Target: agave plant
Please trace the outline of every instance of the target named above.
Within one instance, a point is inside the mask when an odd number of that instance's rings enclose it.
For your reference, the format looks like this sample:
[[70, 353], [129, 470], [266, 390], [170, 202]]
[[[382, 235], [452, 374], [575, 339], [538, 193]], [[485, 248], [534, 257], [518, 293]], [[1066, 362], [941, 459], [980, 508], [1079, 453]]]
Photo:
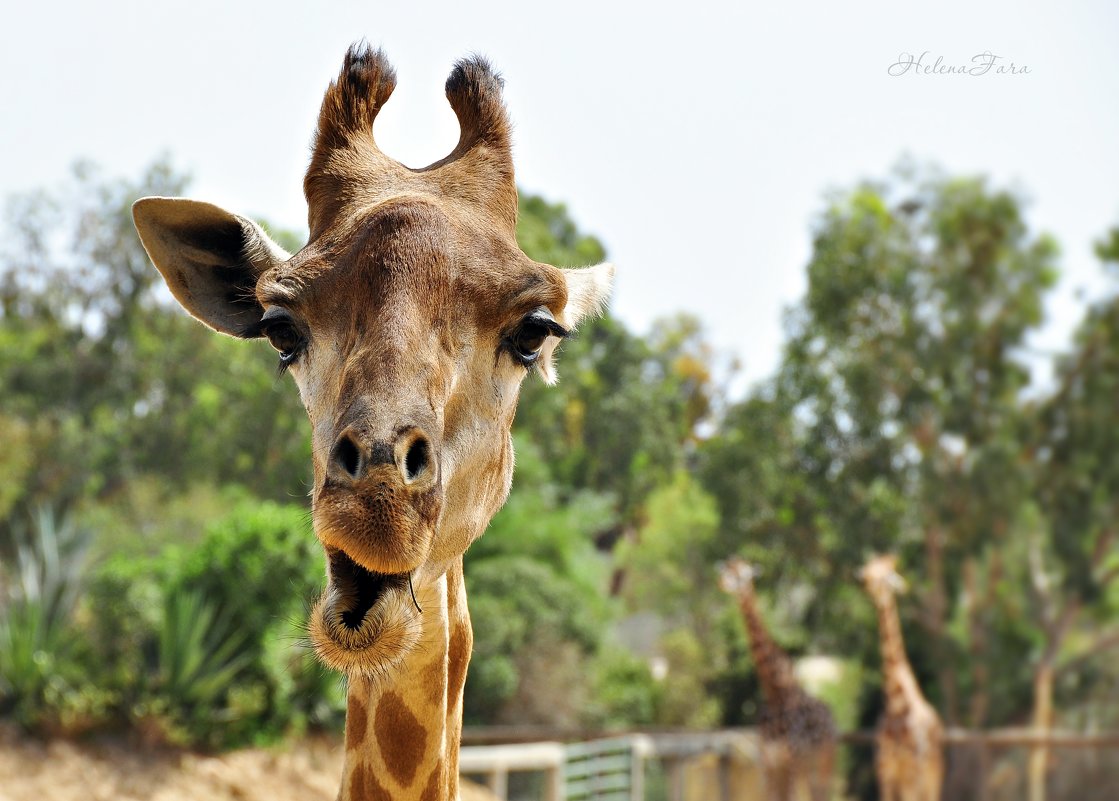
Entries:
[[215, 705], [232, 686], [239, 673], [250, 658], [250, 654], [243, 652], [245, 637], [233, 630], [227, 617], [223, 615], [197, 590], [169, 591], [165, 598], [163, 626], [160, 633], [158, 686], [160, 691], [172, 705], [182, 708]]
[[14, 581], [8, 592], [12, 600], [22, 600], [39, 604], [52, 623], [69, 617], [80, 594], [88, 550], [91, 539], [89, 532], [74, 526], [69, 518], [59, 516], [53, 507], [43, 504], [32, 512], [29, 526], [21, 521], [14, 522], [11, 527], [15, 559]]
[[65, 662], [74, 639], [69, 630], [71, 616], [81, 589], [90, 537], [88, 533], [73, 526], [68, 519], [59, 517], [50, 506], [41, 506], [32, 514], [29, 526], [21, 523], [12, 524], [12, 549], [14, 553], [14, 570], [4, 577], [6, 586], [0, 600], [0, 699], [17, 708], [17, 717], [27, 720], [40, 702], [45, 688]]

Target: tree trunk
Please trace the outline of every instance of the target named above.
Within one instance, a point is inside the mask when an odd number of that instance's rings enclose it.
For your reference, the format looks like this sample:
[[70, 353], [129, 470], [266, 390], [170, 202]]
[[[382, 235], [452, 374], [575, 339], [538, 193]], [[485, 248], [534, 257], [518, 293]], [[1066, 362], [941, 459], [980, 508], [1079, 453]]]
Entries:
[[943, 717], [950, 726], [958, 724], [958, 690], [953, 660], [949, 652], [945, 632], [947, 620], [947, 592], [944, 559], [946, 532], [938, 523], [927, 527], [925, 533], [926, 565], [929, 582], [924, 623], [932, 639], [934, 656], [937, 664], [938, 682], [941, 688]]
[[966, 612], [969, 652], [973, 673], [973, 688], [968, 703], [968, 724], [971, 728], [980, 729], [986, 725], [990, 702], [990, 673], [988, 612], [995, 604], [993, 589], [997, 584], [1001, 567], [997, 554], [992, 554], [987, 564], [986, 577], [981, 581], [979, 577], [981, 568], [974, 557], [969, 557], [964, 563], [964, 585], [968, 603]]
[[[1035, 673], [1034, 682], [1034, 697], [1033, 726], [1035, 734], [1045, 737], [1051, 732], [1053, 719], [1053, 697], [1054, 669], [1051, 659], [1043, 658]], [[1046, 801], [1046, 778], [1049, 754], [1049, 748], [1046, 743], [1040, 742], [1032, 746], [1028, 764], [1028, 801]]]

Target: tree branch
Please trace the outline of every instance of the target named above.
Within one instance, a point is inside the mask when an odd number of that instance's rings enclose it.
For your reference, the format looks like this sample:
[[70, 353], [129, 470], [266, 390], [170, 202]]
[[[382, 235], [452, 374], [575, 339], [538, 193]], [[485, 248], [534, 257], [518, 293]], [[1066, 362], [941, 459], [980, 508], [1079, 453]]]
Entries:
[[1055, 671], [1055, 675], [1059, 677], [1097, 656], [1111, 649], [1119, 647], [1119, 629], [1098, 639], [1090, 646], [1079, 654], [1064, 661]]

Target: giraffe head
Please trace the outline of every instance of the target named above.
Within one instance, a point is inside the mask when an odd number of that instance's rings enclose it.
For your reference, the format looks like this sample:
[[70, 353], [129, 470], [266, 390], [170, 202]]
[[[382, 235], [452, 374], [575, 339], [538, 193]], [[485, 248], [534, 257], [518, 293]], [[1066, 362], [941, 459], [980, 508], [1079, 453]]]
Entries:
[[897, 557], [893, 554], [883, 554], [872, 557], [857, 573], [858, 578], [862, 581], [868, 592], [875, 601], [886, 600], [896, 594], [902, 594], [908, 591], [908, 584], [897, 570]]
[[177, 300], [195, 317], [221, 333], [247, 339], [266, 338], [297, 385], [311, 424], [313, 460], [312, 520], [327, 557], [328, 584], [309, 621], [312, 639], [325, 662], [352, 675], [381, 675], [415, 646], [421, 628], [412, 590], [439, 577], [485, 528], [508, 494], [513, 467], [510, 430], [521, 382], [530, 371], [554, 382], [553, 349], [582, 319], [602, 306], [610, 290], [611, 265], [566, 271], [530, 260], [516, 244], [517, 195], [510, 149], [510, 131], [497, 74], [479, 57], [458, 62], [446, 84], [446, 94], [460, 122], [461, 136], [452, 154], [422, 170], [409, 169], [380, 152], [372, 136], [373, 121], [395, 86], [395, 74], [382, 53], [357, 45], [348, 52], [339, 76], [325, 91], [304, 190], [308, 205], [309, 242], [290, 256], [251, 220], [206, 203], [174, 198], [144, 198], [133, 206], [141, 240]]
[[733, 556], [718, 565], [720, 587], [725, 592], [737, 598], [745, 597], [752, 594], [754, 590], [754, 579], [761, 574], [761, 570], [755, 565], [738, 556]]

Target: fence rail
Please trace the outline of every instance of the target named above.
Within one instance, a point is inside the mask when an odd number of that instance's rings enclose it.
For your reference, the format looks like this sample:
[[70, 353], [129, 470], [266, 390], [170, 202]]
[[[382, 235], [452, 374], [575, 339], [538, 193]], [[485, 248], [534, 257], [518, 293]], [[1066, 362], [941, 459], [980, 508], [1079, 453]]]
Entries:
[[[754, 766], [753, 782], [758, 780], [759, 742], [753, 729], [736, 729], [709, 731], [645, 730], [605, 735], [583, 730], [509, 727], [465, 730], [460, 765], [461, 773], [482, 777], [497, 797], [508, 799], [509, 774], [524, 771], [543, 773], [542, 801], [643, 801], [646, 797], [646, 766], [655, 761], [663, 770], [663, 795], [672, 801], [696, 797], [688, 788], [687, 775], [701, 761], [710, 782], [702, 797], [717, 801], [743, 797], [741, 786], [732, 786], [734, 770], [743, 765]], [[977, 799], [991, 798], [986, 790], [991, 752], [1017, 748], [1089, 749], [1095, 752], [1110, 749], [1119, 750], [1119, 730], [1090, 733], [1058, 730], [1042, 732], [1026, 728], [1007, 728], [981, 731], [953, 728], [945, 732], [945, 748], [975, 748], [980, 756]], [[863, 730], [841, 734], [840, 741], [847, 746], [873, 746], [875, 732]], [[549, 735], [547, 742], [527, 742], [544, 734]]]

